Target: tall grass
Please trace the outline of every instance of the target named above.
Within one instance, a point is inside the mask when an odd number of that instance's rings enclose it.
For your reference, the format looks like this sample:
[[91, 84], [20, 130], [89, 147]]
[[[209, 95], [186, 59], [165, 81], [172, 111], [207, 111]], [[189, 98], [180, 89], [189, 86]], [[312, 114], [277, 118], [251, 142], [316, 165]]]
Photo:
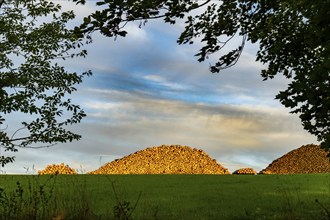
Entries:
[[51, 219], [56, 220], [73, 219], [148, 219], [238, 219], [329, 219], [330, 195], [330, 174], [307, 174], [305, 175], [267, 175], [249, 176], [227, 175], [72, 175], [43, 176], [29, 175], [24, 176], [6, 175], [0, 175], [0, 219]]
[[48, 180], [43, 183], [38, 184], [38, 178], [32, 178], [25, 184], [21, 184], [20, 180], [14, 184], [16, 188], [12, 190], [7, 190], [1, 187], [0, 190], [0, 210], [1, 212], [0, 219], [12, 220], [19, 219], [50, 219], [54, 215], [57, 210], [57, 206], [56, 201], [53, 194], [54, 186], [53, 175]]

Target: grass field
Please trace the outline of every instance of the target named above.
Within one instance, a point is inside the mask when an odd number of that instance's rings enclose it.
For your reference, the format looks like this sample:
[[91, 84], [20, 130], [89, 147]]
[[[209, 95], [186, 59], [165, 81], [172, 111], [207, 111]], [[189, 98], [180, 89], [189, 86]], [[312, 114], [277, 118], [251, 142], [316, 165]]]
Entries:
[[[0, 175], [0, 219], [113, 219], [187, 219], [191, 220], [196, 219], [306, 219], [330, 219], [330, 174], [309, 174], [305, 175], [259, 175], [255, 176], [231, 175], [59, 175], [55, 176], [17, 175]], [[128, 217], [129, 213], [133, 210], [132, 214]]]

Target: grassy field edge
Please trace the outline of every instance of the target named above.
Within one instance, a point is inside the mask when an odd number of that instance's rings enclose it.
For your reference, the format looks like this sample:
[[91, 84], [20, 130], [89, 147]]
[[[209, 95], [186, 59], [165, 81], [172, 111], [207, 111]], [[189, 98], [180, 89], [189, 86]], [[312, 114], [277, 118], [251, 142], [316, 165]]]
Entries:
[[[19, 205], [14, 211], [19, 211], [24, 215], [28, 214], [37, 218], [33, 219], [49, 219], [57, 217], [61, 219], [125, 219], [126, 216], [130, 219], [312, 219], [329, 219], [327, 207], [330, 207], [330, 174], [301, 174], [297, 175], [177, 175], [44, 175], [0, 175], [0, 187], [3, 191], [0, 197], [0, 202], [5, 200], [4, 195], [13, 200], [11, 206]], [[4, 212], [5, 203], [1, 205], [0, 211]], [[0, 219], [10, 219], [1, 215]]]

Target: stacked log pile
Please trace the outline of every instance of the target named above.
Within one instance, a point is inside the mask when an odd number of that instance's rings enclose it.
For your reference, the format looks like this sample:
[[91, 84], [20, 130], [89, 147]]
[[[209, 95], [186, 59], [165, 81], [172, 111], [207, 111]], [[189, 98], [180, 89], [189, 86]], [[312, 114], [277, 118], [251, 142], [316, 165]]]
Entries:
[[292, 174], [315, 173], [330, 173], [330, 158], [326, 156], [328, 153], [323, 149], [320, 146], [311, 144], [312, 145], [305, 145], [297, 149], [293, 150], [279, 158], [275, 160], [266, 168], [259, 173], [261, 174]]
[[233, 172], [233, 174], [246, 175], [255, 175], [258, 173], [254, 170], [252, 169], [254, 168], [243, 168], [239, 169]]
[[62, 164], [55, 164], [49, 165], [43, 170], [39, 170], [38, 173], [40, 175], [44, 175], [51, 174], [49, 175], [60, 174], [77, 174], [77, 172], [73, 169], [68, 166], [69, 165], [64, 165], [64, 163], [60, 163]]
[[193, 149], [187, 146], [173, 145], [169, 146], [163, 145], [162, 146], [149, 148], [134, 153], [106, 164], [95, 171], [90, 172], [90, 174], [230, 174], [229, 171], [216, 162], [216, 160], [210, 158], [203, 150]]

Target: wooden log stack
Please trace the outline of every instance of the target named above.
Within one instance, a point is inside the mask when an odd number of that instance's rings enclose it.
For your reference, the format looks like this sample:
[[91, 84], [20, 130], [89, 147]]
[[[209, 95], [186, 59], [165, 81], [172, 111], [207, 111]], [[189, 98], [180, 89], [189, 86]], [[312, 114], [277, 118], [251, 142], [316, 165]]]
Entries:
[[309, 144], [311, 145], [305, 145], [297, 149], [293, 150], [279, 158], [275, 160], [267, 167], [260, 172], [260, 174], [293, 174], [316, 173], [330, 173], [330, 157], [327, 157], [328, 152], [327, 152], [318, 145]]
[[73, 169], [68, 166], [69, 165], [64, 165], [64, 163], [60, 163], [62, 164], [55, 164], [47, 165], [47, 167], [43, 170], [39, 170], [38, 173], [40, 175], [46, 175], [69, 174], [77, 174], [77, 172]]
[[252, 168], [243, 168], [239, 169], [233, 172], [233, 174], [244, 175], [255, 175], [258, 173]]
[[163, 145], [161, 146], [148, 148], [134, 153], [106, 164], [95, 171], [90, 172], [90, 174], [230, 174], [228, 170], [216, 162], [216, 160], [210, 158], [203, 150], [193, 149], [187, 146], [173, 145], [169, 146]]

